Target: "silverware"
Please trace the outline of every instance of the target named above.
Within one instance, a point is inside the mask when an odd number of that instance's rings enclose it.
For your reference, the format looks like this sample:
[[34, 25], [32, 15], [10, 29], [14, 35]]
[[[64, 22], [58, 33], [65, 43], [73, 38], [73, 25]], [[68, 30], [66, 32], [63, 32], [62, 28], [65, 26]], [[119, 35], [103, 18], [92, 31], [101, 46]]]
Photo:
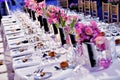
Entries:
[[34, 73], [40, 73], [45, 69], [43, 68], [37, 70], [35, 70]]
[[40, 71], [40, 73], [43, 72], [44, 68], [43, 67]]
[[30, 77], [34, 74], [28, 74], [25, 76]]

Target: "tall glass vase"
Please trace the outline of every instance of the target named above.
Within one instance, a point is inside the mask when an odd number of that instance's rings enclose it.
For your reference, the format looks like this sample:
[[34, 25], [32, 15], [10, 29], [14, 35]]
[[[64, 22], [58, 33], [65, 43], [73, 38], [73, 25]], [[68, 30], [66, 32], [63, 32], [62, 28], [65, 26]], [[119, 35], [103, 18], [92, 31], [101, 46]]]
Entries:
[[32, 18], [31, 9], [28, 8], [29, 17]]
[[63, 45], [66, 44], [65, 36], [65, 32], [63, 28], [61, 27], [59, 27], [59, 33], [61, 41], [62, 46]]
[[32, 10], [32, 18], [34, 22], [36, 19], [35, 15], [35, 11]]
[[58, 34], [58, 30], [55, 24], [52, 24], [53, 29], [54, 33], [54, 35]]
[[43, 19], [41, 15], [40, 15], [37, 17], [39, 22], [40, 22], [40, 28], [42, 28], [43, 24]]
[[71, 43], [73, 46], [74, 47], [76, 47], [77, 42], [76, 44], [75, 34], [70, 34], [72, 33], [69, 34]]
[[110, 47], [108, 43], [107, 42], [103, 45], [101, 45], [105, 47], [104, 50], [100, 50], [97, 48], [101, 46], [97, 45], [94, 45], [96, 44], [89, 42], [85, 42], [83, 43], [82, 44], [83, 54], [85, 61], [85, 67], [89, 69], [91, 71], [98, 71], [109, 67], [111, 63], [111, 58], [112, 60], [111, 55], [111, 51], [109, 47]]
[[24, 6], [23, 9], [24, 12], [27, 13], [27, 7]]
[[43, 22], [45, 33], [49, 33], [49, 29], [47, 20], [44, 16], [43, 21]]

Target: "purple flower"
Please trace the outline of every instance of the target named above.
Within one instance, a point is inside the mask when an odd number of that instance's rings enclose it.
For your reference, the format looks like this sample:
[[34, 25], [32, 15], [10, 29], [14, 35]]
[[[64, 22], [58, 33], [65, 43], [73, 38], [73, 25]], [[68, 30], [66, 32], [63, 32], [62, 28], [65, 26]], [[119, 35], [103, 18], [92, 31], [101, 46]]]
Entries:
[[99, 65], [104, 68], [108, 68], [109, 67], [111, 63], [111, 59], [100, 58], [98, 62]]

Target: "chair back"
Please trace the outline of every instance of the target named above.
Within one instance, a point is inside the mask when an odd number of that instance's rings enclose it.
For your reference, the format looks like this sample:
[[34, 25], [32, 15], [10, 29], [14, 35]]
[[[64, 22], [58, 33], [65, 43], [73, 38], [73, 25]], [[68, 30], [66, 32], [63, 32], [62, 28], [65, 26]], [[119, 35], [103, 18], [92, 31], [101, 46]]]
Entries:
[[83, 0], [78, 0], [78, 6], [79, 12], [84, 12], [84, 4]]
[[89, 0], [85, 0], [84, 3], [84, 11], [85, 15], [90, 15], [91, 13], [91, 1]]
[[68, 0], [59, 0], [60, 6], [63, 8], [68, 8]]
[[92, 15], [94, 17], [98, 17], [97, 5], [97, 1], [92, 1], [91, 3]]
[[102, 16], [104, 21], [108, 23], [110, 23], [110, 5], [111, 4], [102, 2]]
[[111, 22], [114, 22], [119, 23], [119, 4], [115, 5], [110, 5], [111, 18]]

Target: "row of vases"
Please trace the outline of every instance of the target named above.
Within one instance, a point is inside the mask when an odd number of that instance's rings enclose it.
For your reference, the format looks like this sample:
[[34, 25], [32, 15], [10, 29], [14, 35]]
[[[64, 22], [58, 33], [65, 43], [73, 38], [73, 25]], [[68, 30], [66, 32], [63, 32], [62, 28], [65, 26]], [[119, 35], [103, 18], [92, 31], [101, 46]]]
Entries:
[[[70, 40], [69, 45], [70, 43], [74, 46], [72, 47], [76, 47], [76, 42], [75, 35], [73, 34], [66, 34], [64, 28], [60, 27], [57, 29], [58, 28], [54, 25], [56, 24], [52, 24], [54, 33], [56, 36], [56, 34], [60, 34], [61, 43], [62, 45], [67, 44], [67, 37], [71, 39]], [[58, 32], [58, 30], [59, 30], [59, 31]]]
[[25, 7], [24, 8], [24, 12], [28, 13], [31, 20], [32, 18], [33, 21], [38, 20], [40, 23], [40, 28], [44, 27], [44, 31], [47, 32], [49, 32], [49, 29], [47, 19], [42, 16], [39, 15], [36, 20], [36, 15], [35, 11], [32, 10], [32, 9]]
[[[64, 29], [65, 28], [59, 27], [57, 30], [57, 26], [56, 28], [55, 24], [52, 24], [53, 29], [54, 33], [54, 35], [59, 34], [61, 42], [61, 46], [62, 45], [66, 44], [66, 35]], [[49, 29], [47, 19], [42, 16], [39, 15], [37, 18], [40, 23], [40, 27], [41, 29], [43, 25], [44, 28], [45, 33], [46, 32], [50, 32]], [[25, 12], [28, 12], [29, 13], [29, 17], [34, 20], [36, 20], [35, 13], [36, 12], [28, 8], [27, 9], [26, 7]], [[73, 34], [69, 34], [70, 40], [72, 45], [75, 47], [76, 45], [75, 35]]]
[[[95, 54], [97, 54], [95, 47], [95, 45], [89, 42], [85, 42], [87, 43], [83, 43], [82, 46], [82, 53], [85, 55], [83, 56], [87, 58], [87, 63], [86, 61], [87, 67], [88, 67], [92, 69], [99, 65], [105, 67], [105, 68], [109, 66], [110, 64], [110, 57], [108, 60], [104, 59], [100, 59], [100, 61], [97, 57], [99, 56]], [[77, 46], [76, 43], [77, 45], [76, 41], [75, 36], [74, 34], [66, 34], [64, 28], [61, 27], [57, 28], [55, 24], [52, 24], [53, 32], [54, 30], [54, 35], [57, 35], [57, 33], [60, 37], [61, 45], [63, 45], [67, 43], [66, 39], [67, 37], [68, 36], [70, 40], [70, 44], [72, 44], [74, 48], [75, 47]], [[49, 30], [47, 19], [42, 16], [39, 16], [37, 17], [39, 22], [40, 22], [40, 28], [43, 27], [44, 27], [44, 31], [46, 32], [50, 32], [50, 28]], [[30, 18], [33, 18], [31, 19], [36, 20], [35, 13], [36, 12], [32, 10], [27, 8], [27, 10], [29, 14]], [[108, 51], [107, 49], [106, 53]], [[99, 53], [102, 54], [102, 53], [103, 52]]]

